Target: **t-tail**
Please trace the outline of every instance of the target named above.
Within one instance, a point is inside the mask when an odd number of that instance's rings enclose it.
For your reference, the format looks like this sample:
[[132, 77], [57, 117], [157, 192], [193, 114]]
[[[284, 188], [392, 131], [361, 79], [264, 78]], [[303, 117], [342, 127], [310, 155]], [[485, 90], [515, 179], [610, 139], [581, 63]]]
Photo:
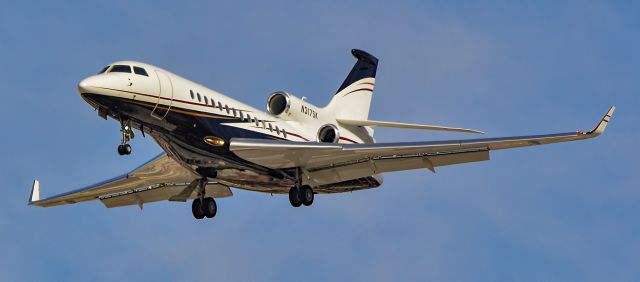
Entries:
[[375, 84], [375, 78], [377, 69], [378, 59], [372, 55], [362, 50], [354, 49], [351, 52], [357, 61], [346, 78], [337, 91], [335, 95], [326, 108], [333, 113], [337, 119], [359, 120], [367, 120], [368, 118], [373, 91]]
[[373, 129], [370, 127], [381, 127], [443, 131], [473, 133], [478, 133], [482, 134], [483, 132], [478, 130], [455, 127], [404, 123], [383, 121], [374, 121], [368, 119], [373, 90], [375, 85], [375, 78], [377, 69], [378, 59], [372, 55], [362, 50], [353, 49], [352, 54], [358, 60], [326, 108], [328, 110], [333, 113], [339, 124], [343, 126], [357, 126], [367, 128], [368, 136], [373, 137]]

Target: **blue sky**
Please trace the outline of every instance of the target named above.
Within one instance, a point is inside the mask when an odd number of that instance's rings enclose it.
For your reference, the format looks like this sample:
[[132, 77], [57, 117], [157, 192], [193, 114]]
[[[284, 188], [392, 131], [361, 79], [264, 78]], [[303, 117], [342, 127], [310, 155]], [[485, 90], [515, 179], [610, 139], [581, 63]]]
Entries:
[[[519, 4], [509, 1], [406, 1], [352, 1], [312, 2], [298, 1], [187, 3], [112, 1], [70, 3], [18, 1], [2, 3], [0, 14], [0, 113], [2, 124], [0, 175], [3, 189], [0, 199], [0, 281], [220, 280], [225, 281], [269, 280], [444, 281], [637, 281], [640, 277], [640, 181], [638, 160], [640, 89], [640, 5], [631, 1], [527, 1]], [[133, 141], [134, 154], [124, 158], [117, 155], [118, 123], [102, 120], [77, 96], [76, 83], [114, 60], [133, 59], [155, 64], [262, 109], [270, 92], [284, 89], [323, 107], [353, 65], [350, 48], [366, 49], [380, 59], [371, 119], [460, 126], [484, 130], [491, 137], [591, 129], [610, 104], [619, 107], [605, 135], [590, 141], [494, 152], [491, 161], [443, 168], [436, 175], [424, 170], [387, 174], [382, 188], [317, 198], [313, 208], [293, 209], [286, 198], [235, 190], [235, 197], [219, 200], [219, 214], [214, 221], [196, 221], [191, 217], [189, 204], [153, 203], [140, 212], [136, 207], [107, 209], [97, 202], [45, 209], [25, 206], [32, 179], [41, 179], [44, 196], [75, 189], [126, 172], [161, 152], [153, 140], [138, 138]], [[375, 134], [379, 141], [411, 141], [476, 137], [467, 135], [381, 129]]]

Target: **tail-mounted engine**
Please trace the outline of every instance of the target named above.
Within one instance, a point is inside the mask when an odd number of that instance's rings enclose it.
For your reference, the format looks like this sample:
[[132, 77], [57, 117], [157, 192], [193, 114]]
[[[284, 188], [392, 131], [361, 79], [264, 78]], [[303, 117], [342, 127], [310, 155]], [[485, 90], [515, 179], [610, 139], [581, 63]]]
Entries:
[[316, 137], [318, 142], [331, 143], [338, 143], [340, 138], [338, 126], [330, 123], [334, 121], [325, 119], [329, 116], [320, 109], [286, 92], [279, 91], [274, 93], [268, 98], [267, 105], [267, 109], [269, 113], [281, 119], [286, 120], [298, 121], [310, 126], [319, 126]]
[[319, 128], [317, 136], [317, 140], [318, 142], [329, 143], [338, 143], [340, 137], [338, 128], [335, 125], [331, 124], [326, 124]]
[[318, 120], [320, 119], [319, 115], [321, 110], [315, 106], [306, 102], [303, 100], [283, 91], [274, 92], [268, 99], [267, 104], [267, 111], [273, 115], [285, 120], [308, 121], [309, 119]]

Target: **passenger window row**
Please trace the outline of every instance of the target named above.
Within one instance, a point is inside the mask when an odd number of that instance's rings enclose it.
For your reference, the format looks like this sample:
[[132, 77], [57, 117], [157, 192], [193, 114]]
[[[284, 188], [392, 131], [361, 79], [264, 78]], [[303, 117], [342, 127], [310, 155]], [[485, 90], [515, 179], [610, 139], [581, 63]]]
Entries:
[[241, 121], [253, 123], [258, 127], [262, 126], [261, 127], [265, 129], [269, 129], [271, 132], [275, 131], [277, 135], [283, 135], [285, 139], [287, 135], [286, 130], [280, 128], [276, 125], [275, 127], [270, 123], [260, 120], [256, 117], [252, 117], [248, 114], [246, 114], [241, 110], [231, 108], [227, 105], [223, 105], [220, 101], [215, 102], [213, 98], [209, 99], [206, 95], [202, 95], [198, 92], [194, 92], [193, 90], [189, 90], [191, 99], [196, 100], [200, 103], [204, 102], [205, 105], [210, 106], [214, 108], [218, 108], [220, 111], [224, 111], [228, 114], [233, 113], [233, 117], [239, 117]]

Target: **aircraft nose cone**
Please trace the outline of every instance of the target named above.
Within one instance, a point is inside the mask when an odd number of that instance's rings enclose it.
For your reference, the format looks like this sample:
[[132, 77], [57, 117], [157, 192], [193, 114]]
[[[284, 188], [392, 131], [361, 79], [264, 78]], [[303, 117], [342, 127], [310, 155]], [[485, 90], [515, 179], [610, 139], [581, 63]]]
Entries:
[[84, 79], [78, 83], [78, 91], [82, 94], [90, 93], [91, 89], [91, 88], [96, 86], [96, 78], [92, 76]]
[[79, 89], [81, 93], [83, 91], [81, 90], [88, 88], [88, 84], [87, 79], [83, 79], [85, 80], [80, 81], [78, 85], [78, 89]]

